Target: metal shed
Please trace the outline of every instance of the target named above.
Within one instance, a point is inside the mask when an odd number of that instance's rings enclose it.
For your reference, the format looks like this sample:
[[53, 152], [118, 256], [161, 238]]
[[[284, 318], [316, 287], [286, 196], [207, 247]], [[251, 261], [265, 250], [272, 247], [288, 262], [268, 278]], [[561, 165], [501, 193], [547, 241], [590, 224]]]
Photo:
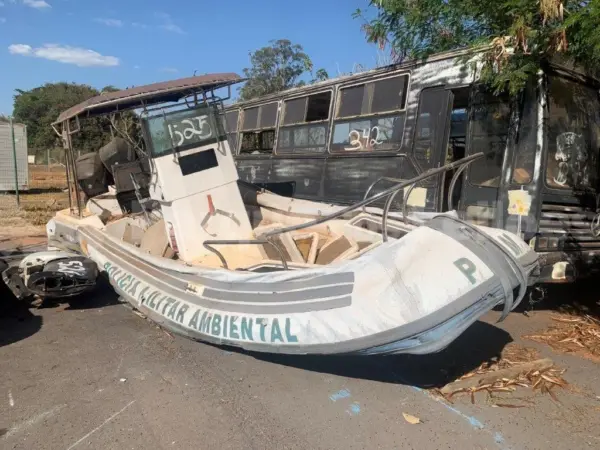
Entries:
[[[9, 122], [0, 122], [0, 191], [15, 191], [15, 177], [13, 151], [11, 136], [11, 128]], [[25, 124], [13, 123], [15, 138], [18, 184], [19, 190], [27, 190], [29, 186], [28, 179], [28, 159], [27, 132]]]

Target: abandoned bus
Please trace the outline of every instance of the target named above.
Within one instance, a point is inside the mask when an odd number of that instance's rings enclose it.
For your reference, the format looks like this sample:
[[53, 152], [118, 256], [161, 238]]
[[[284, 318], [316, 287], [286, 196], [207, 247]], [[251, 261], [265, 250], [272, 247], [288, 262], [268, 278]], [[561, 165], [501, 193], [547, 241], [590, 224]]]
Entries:
[[230, 105], [226, 110], [227, 133], [241, 180], [263, 186], [277, 193], [298, 198], [347, 204], [361, 200], [369, 189], [372, 194], [379, 192], [398, 179], [409, 179], [424, 171], [479, 152], [486, 154], [454, 178], [451, 174], [421, 183], [393, 204], [394, 210], [403, 207], [426, 211], [456, 210], [462, 218], [477, 224], [504, 229], [518, 233], [539, 253], [544, 264], [540, 278], [546, 282], [568, 282], [591, 272], [600, 253], [600, 225], [597, 198], [600, 139], [600, 106], [597, 81], [572, 67], [550, 66], [519, 97], [495, 96], [480, 83], [471, 63], [478, 60], [478, 55], [453, 52], [433, 56], [423, 62], [410, 62], [334, 79], [245, 102]]

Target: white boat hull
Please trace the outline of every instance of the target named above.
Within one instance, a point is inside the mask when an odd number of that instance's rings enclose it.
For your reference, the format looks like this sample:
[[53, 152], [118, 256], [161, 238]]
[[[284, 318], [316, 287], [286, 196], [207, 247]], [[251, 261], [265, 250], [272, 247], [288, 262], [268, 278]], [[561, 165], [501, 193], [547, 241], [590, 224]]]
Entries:
[[[451, 217], [440, 216], [398, 240], [387, 242], [356, 259], [316, 268], [264, 273], [255, 273], [203, 268], [145, 254], [136, 247], [120, 241], [93, 227], [81, 226], [76, 231], [81, 248], [106, 274], [117, 292], [131, 304], [161, 326], [196, 340], [241, 347], [253, 351], [298, 354], [362, 353], [367, 354], [409, 353], [420, 354], [435, 352], [444, 348], [478, 318], [498, 304], [506, 303], [506, 313], [516, 305], [527, 287], [527, 277], [537, 266], [537, 257], [524, 242], [508, 232], [471, 226]], [[514, 289], [522, 293], [513, 298]]]

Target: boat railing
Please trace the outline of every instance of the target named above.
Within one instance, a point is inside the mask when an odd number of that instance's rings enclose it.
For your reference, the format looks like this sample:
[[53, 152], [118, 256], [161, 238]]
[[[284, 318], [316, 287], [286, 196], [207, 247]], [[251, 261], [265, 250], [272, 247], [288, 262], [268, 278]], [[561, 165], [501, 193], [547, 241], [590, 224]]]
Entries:
[[[464, 158], [456, 162], [461, 163], [451, 179], [448, 191], [448, 210], [453, 210], [452, 195], [458, 178], [468, 166], [485, 155], [481, 152], [471, 156], [473, 157], [470, 159]], [[399, 189], [389, 195], [384, 206], [382, 221], [382, 236], [383, 242], [387, 242], [388, 238], [387, 227], [387, 221], [393, 200], [400, 191]], [[403, 220], [406, 225], [409, 221], [408, 216], [408, 205], [407, 201], [410, 197], [412, 190], [416, 187], [416, 183], [412, 183], [408, 188], [404, 194], [402, 206], [402, 212]]]
[[[408, 198], [406, 194], [410, 195], [411, 191], [417, 183], [445, 172], [459, 168], [452, 178], [449, 193], [450, 198], [458, 177], [468, 165], [484, 156], [483, 151], [437, 168], [430, 169], [411, 179], [403, 181], [388, 177], [383, 177], [375, 181], [367, 190], [367, 194], [371, 191], [374, 185], [386, 179], [399, 182], [371, 197], [365, 198], [361, 201], [330, 214], [322, 216], [311, 221], [270, 231], [262, 235], [263, 239], [255, 240], [208, 240], [204, 242], [204, 247], [217, 255], [225, 267], [228, 268], [226, 261], [222, 254], [212, 246], [219, 245], [269, 244], [276, 248], [281, 257], [285, 269], [287, 270], [287, 265], [282, 251], [270, 238], [277, 235], [289, 232], [296, 231], [315, 226], [343, 216], [348, 213], [356, 210], [376, 201], [388, 197], [384, 207], [382, 221], [382, 237], [384, 242], [388, 241], [387, 228], [387, 219], [392, 202], [397, 193], [405, 188], [410, 187], [405, 195], [405, 199]], [[407, 223], [407, 208], [403, 205], [403, 218]]]

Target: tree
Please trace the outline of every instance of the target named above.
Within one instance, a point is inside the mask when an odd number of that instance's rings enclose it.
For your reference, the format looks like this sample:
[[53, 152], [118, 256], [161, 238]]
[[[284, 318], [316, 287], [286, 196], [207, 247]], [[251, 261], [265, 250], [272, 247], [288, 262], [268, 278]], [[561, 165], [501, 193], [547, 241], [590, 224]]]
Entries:
[[320, 82], [329, 79], [329, 77], [328, 72], [324, 69], [322, 68], [317, 70], [314, 77], [311, 81], [311, 83]]
[[600, 62], [600, 34], [597, 30], [600, 23], [600, 0], [499, 0], [492, 2], [485, 0], [370, 0], [371, 11], [375, 13], [373, 18], [359, 8], [353, 16], [364, 19], [363, 28], [369, 42], [378, 43], [381, 49], [389, 45], [395, 60], [400, 61], [406, 58], [421, 59], [433, 53], [455, 49], [481, 46], [484, 56], [482, 79], [492, 85], [496, 91], [507, 89], [513, 94], [521, 90], [529, 79], [548, 62], [558, 57], [565, 58], [589, 70], [597, 70]]
[[[291, 43], [287, 38], [274, 41], [270, 41], [270, 45], [262, 48], [250, 54], [251, 67], [243, 70], [244, 76], [249, 79], [240, 90], [240, 100], [247, 100], [306, 84], [300, 78], [307, 73], [312, 73], [313, 65], [311, 60], [300, 45]], [[327, 72], [323, 69], [319, 69], [313, 81], [319, 81], [328, 77]]]
[[[59, 82], [61, 83], [49, 83], [28, 91], [17, 89], [17, 93], [14, 97], [14, 115], [15, 121], [23, 123], [27, 126], [28, 144], [30, 148], [43, 150], [63, 146], [61, 141], [50, 125], [56, 121], [60, 113], [71, 107], [99, 94], [99, 91], [90, 86], [71, 83]], [[109, 141], [111, 137], [109, 121], [105, 118], [94, 118], [81, 121], [81, 132], [73, 134], [73, 145], [75, 149], [79, 150], [83, 153], [96, 150]]]

